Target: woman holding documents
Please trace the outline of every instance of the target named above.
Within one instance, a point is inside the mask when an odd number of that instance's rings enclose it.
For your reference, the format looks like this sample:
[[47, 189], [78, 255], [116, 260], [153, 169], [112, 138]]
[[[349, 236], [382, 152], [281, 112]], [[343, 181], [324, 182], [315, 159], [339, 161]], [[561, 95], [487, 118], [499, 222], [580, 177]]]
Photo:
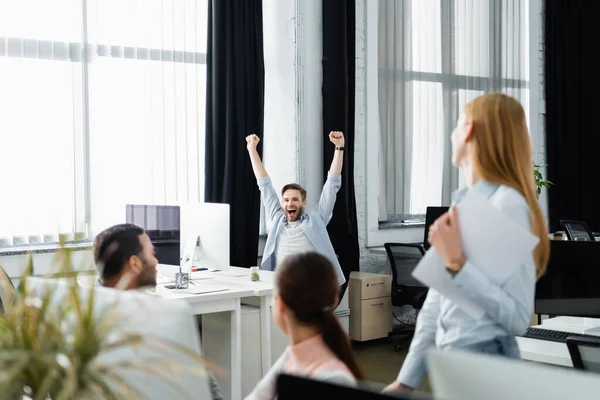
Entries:
[[[514, 336], [525, 333], [533, 313], [535, 283], [545, 270], [549, 256], [549, 245], [546, 223], [536, 197], [530, 141], [523, 109], [515, 99], [502, 94], [488, 94], [477, 98], [467, 105], [452, 134], [452, 162], [466, 174], [467, 188], [457, 191], [451, 211], [439, 218], [430, 228], [429, 241], [438, 258], [442, 258], [444, 267], [437, 270], [439, 281], [447, 279], [456, 296], [446, 296], [431, 288], [417, 320], [416, 332], [407, 357], [395, 382], [388, 386], [387, 390], [412, 389], [419, 387], [426, 372], [426, 353], [429, 348], [457, 349], [516, 358], [521, 356]], [[486, 257], [485, 245], [471, 251], [471, 261], [465, 253], [465, 247], [458, 220], [457, 206], [468, 197], [486, 199], [484, 203], [492, 206], [511, 222], [515, 232], [520, 233], [526, 230], [534, 235], [530, 252], [526, 249], [522, 260], [497, 273], [489, 273], [495, 261], [490, 253], [490, 264], [480, 261]], [[482, 311], [478, 314], [447, 297], [460, 298]], [[486, 216], [482, 216], [479, 229], [483, 233], [496, 227], [486, 225]], [[469, 207], [471, 202], [465, 201], [464, 206]]]

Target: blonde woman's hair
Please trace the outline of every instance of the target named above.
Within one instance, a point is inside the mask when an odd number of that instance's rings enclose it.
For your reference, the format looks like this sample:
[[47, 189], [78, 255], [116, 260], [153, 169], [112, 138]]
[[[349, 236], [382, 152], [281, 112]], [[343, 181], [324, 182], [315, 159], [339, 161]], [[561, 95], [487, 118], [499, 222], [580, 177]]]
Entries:
[[468, 103], [465, 107], [466, 116], [473, 121], [473, 129], [470, 141], [470, 158], [473, 164], [474, 171], [481, 179], [490, 183], [505, 185], [514, 189], [524, 196], [529, 206], [531, 219], [531, 230], [540, 240], [534, 251], [534, 258], [537, 278], [541, 277], [546, 269], [549, 257], [550, 247], [546, 222], [538, 201], [535, 185], [530, 140], [527, 128], [524, 110], [518, 101], [504, 94], [496, 93], [481, 96]]

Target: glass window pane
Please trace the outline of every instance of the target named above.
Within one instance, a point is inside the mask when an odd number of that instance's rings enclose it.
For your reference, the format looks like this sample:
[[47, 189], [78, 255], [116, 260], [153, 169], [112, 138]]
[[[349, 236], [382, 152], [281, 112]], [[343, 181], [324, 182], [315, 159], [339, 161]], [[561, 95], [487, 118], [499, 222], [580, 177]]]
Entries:
[[411, 58], [408, 69], [412, 69], [413, 71], [439, 73], [442, 71], [441, 50], [441, 8], [439, 0], [412, 0], [410, 4], [410, 18], [411, 50], [410, 54]]
[[207, 48], [208, 0], [95, 0], [97, 6], [89, 12], [90, 39], [97, 43], [124, 46], [161, 49], [205, 53]]
[[93, 150], [91, 156], [92, 226], [94, 232], [125, 220], [125, 204], [169, 204], [201, 200], [203, 194], [204, 162], [204, 119], [206, 80], [206, 65], [171, 63], [155, 61], [101, 58], [90, 69], [90, 145]]
[[447, 138], [444, 128], [444, 114], [442, 90], [442, 84], [430, 82], [412, 82], [411, 88], [412, 110], [412, 159], [410, 175], [410, 214], [424, 214], [428, 205], [441, 205], [444, 154], [444, 144]]
[[81, 0], [5, 0], [0, 2], [0, 37], [7, 37], [70, 42], [80, 41], [82, 32], [81, 27], [82, 13]]
[[456, 73], [460, 75], [488, 77], [490, 74], [490, 28], [490, 7], [489, 0], [454, 0], [454, 9], [455, 49]]
[[73, 105], [74, 101], [73, 66], [68, 62], [0, 57], [0, 109], [4, 110], [0, 124], [0, 170], [2, 174], [2, 195], [0, 199], [0, 236], [54, 234], [58, 232], [72, 232], [74, 227], [74, 120]]
[[523, 80], [527, 80], [529, 75], [529, 50], [529, 29], [527, 5], [527, 1], [515, 0], [501, 0], [502, 6], [502, 17], [501, 21], [502, 37], [501, 43], [502, 55], [502, 64], [501, 69], [503, 78]]

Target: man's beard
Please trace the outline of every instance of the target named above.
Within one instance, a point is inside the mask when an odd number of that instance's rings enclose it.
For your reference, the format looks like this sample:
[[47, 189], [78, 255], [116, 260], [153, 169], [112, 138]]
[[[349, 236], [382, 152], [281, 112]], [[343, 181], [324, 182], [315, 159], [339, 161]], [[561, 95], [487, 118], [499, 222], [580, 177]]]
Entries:
[[304, 207], [298, 207], [293, 214], [289, 214], [291, 213], [286, 209], [286, 215], [289, 222], [294, 222], [300, 220], [301, 216], [302, 216], [304, 211]]
[[142, 269], [136, 279], [137, 283], [137, 287], [150, 286], [156, 286], [156, 268], [151, 268], [146, 261], [143, 261]]

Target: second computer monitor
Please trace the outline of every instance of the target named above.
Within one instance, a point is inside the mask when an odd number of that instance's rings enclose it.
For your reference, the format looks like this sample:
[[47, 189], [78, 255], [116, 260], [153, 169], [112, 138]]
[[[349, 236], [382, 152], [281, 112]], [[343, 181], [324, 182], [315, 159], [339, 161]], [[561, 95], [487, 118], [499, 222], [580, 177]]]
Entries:
[[426, 210], [425, 228], [424, 235], [423, 246], [427, 251], [430, 247], [428, 240], [428, 235], [430, 226], [441, 216], [449, 210], [449, 207], [441, 206], [429, 206]]
[[595, 318], [600, 317], [600, 243], [596, 242], [572, 241], [551, 241], [549, 262], [545, 274], [536, 282], [535, 309], [536, 314], [586, 317]]

